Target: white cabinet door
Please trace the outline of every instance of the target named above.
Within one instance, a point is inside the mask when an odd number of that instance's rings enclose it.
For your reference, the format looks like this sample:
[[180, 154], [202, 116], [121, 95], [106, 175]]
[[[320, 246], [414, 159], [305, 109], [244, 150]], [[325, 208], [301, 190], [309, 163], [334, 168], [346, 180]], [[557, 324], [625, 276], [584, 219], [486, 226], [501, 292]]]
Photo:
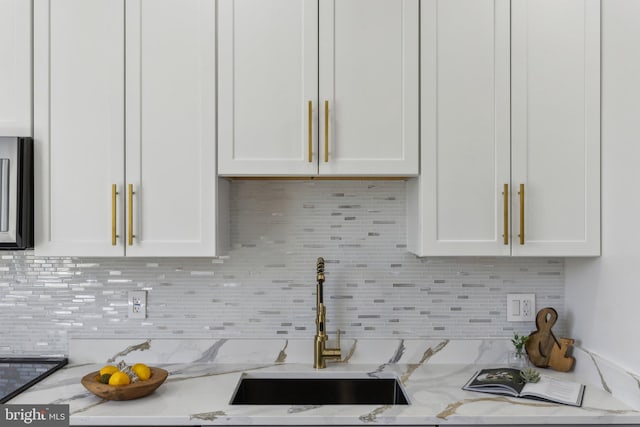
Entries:
[[320, 48], [319, 64], [320, 148], [319, 175], [417, 175], [419, 171], [419, 104], [419, 13], [418, 0], [320, 0], [319, 38]]
[[218, 0], [219, 43], [218, 48], [218, 140], [219, 174], [240, 176], [299, 175], [308, 176], [317, 174], [318, 56], [318, 0]]
[[[132, 205], [127, 207], [126, 256], [214, 256], [216, 236], [215, 206], [216, 196], [215, 109], [215, 0], [127, 0], [126, 8], [126, 182], [133, 187]], [[132, 222], [128, 220], [129, 209], [132, 209]], [[134, 235], [129, 243], [129, 233]]]
[[[592, 256], [600, 254], [600, 0], [512, 0], [512, 184], [516, 191], [524, 183], [524, 245], [514, 236], [512, 254], [524, 256]], [[513, 192], [513, 233], [520, 234], [521, 203], [517, 191]]]
[[112, 246], [112, 185], [116, 184], [119, 194], [116, 200], [116, 233], [123, 238], [124, 164], [124, 1], [104, 0], [35, 0], [34, 9], [34, 80], [35, 88], [34, 111], [35, 193], [35, 250], [38, 255], [106, 256], [124, 254], [124, 247], [119, 239]]
[[421, 8], [421, 177], [408, 183], [409, 221], [408, 246], [410, 251], [422, 256], [453, 255], [510, 255], [509, 239], [504, 240], [505, 221], [508, 229], [508, 198], [506, 204], [502, 193], [505, 185], [510, 183], [510, 159], [509, 58], [510, 54], [509, 31], [509, 0], [422, 0]]
[[32, 0], [0, 0], [0, 136], [32, 136], [32, 27], [31, 23], [32, 11]]

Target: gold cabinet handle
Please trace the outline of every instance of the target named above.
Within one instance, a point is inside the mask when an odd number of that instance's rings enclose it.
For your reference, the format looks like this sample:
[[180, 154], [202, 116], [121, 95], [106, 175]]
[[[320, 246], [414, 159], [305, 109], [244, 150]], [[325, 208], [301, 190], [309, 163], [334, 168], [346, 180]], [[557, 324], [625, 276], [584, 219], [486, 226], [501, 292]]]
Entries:
[[329, 160], [329, 101], [325, 99], [325, 117], [324, 130], [325, 135], [324, 158], [324, 162], [328, 162]]
[[504, 183], [503, 191], [504, 217], [503, 222], [504, 220], [503, 233], [503, 241], [504, 245], [509, 245], [509, 185]]
[[135, 193], [133, 190], [133, 184], [128, 184], [128, 245], [131, 246], [133, 245], [133, 239], [135, 236], [133, 233], [133, 196]]
[[312, 127], [312, 102], [310, 99], [308, 102], [308, 162], [311, 163], [312, 161], [313, 146]]
[[117, 209], [117, 197], [118, 193], [116, 184], [112, 184], [111, 199], [112, 197], [112, 207], [111, 211], [112, 215], [111, 227], [112, 229], [111, 238], [112, 242], [112, 246], [116, 246], [117, 242], [116, 239], [120, 237], [117, 233], [117, 225], [116, 221]]
[[520, 184], [519, 198], [520, 200], [520, 230], [519, 239], [520, 245], [525, 245], [525, 184]]

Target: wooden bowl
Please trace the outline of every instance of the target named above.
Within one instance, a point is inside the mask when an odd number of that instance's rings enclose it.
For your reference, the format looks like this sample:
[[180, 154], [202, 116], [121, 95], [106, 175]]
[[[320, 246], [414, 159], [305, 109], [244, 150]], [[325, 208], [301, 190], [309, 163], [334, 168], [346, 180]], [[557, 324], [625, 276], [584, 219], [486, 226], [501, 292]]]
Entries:
[[167, 371], [160, 368], [150, 367], [151, 372], [151, 376], [148, 380], [140, 381], [126, 385], [118, 386], [114, 386], [107, 384], [100, 383], [98, 380], [99, 376], [99, 371], [92, 372], [84, 376], [81, 380], [82, 385], [88, 390], [97, 396], [104, 399], [111, 400], [117, 400], [122, 401], [136, 399], [149, 395], [165, 381], [168, 375]]

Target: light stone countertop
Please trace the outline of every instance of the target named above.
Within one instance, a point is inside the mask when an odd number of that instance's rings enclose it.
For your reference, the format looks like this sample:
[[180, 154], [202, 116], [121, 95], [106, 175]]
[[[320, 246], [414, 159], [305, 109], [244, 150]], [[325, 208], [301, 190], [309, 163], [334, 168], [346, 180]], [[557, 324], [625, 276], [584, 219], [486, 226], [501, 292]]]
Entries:
[[[640, 424], [640, 409], [626, 404], [611, 391], [613, 386], [607, 383], [608, 369], [597, 366], [595, 357], [587, 353], [583, 356], [574, 354], [583, 368], [572, 373], [544, 372], [549, 375], [587, 384], [582, 408], [464, 391], [460, 389], [479, 368], [502, 366], [508, 340], [352, 340], [343, 342], [344, 362], [328, 364], [327, 370], [315, 371], [311, 366], [311, 340], [235, 340], [201, 341], [187, 340], [95, 341], [81, 340], [70, 346], [70, 364], [9, 402], [13, 404], [70, 404], [71, 425], [213, 425], [217, 424], [256, 425], [352, 425], [385, 424], [408, 425], [486, 424]], [[397, 376], [403, 384], [411, 404], [394, 406], [356, 405], [292, 406], [229, 405], [230, 400], [242, 373], [342, 376]], [[81, 377], [102, 367], [109, 359], [131, 363], [142, 362], [167, 369], [170, 374], [166, 382], [151, 395], [141, 399], [121, 402], [103, 400], [89, 393], [80, 383]], [[591, 362], [594, 375], [590, 375], [587, 366]], [[94, 360], [98, 354], [109, 356]]]

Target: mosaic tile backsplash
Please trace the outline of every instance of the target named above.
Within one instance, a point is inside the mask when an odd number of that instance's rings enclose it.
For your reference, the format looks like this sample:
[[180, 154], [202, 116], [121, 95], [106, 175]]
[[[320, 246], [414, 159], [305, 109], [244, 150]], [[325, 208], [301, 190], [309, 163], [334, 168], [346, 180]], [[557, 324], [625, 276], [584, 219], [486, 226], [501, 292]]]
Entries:
[[[214, 259], [186, 258], [88, 258], [36, 257], [32, 251], [0, 252], [0, 321], [2, 325], [0, 355], [67, 354], [67, 336], [87, 338], [166, 338], [170, 337], [199, 338], [310, 338], [315, 332], [315, 263], [318, 255], [326, 259], [325, 300], [330, 334], [339, 328], [350, 338], [474, 338], [507, 337], [534, 329], [533, 323], [506, 323], [506, 293], [535, 292], [538, 307], [553, 306], [561, 315], [553, 331], [561, 335], [565, 332], [564, 309], [564, 260], [555, 258], [418, 258], [406, 251], [405, 182], [399, 181], [232, 181], [230, 191], [231, 247], [226, 256]], [[148, 290], [148, 319], [141, 320], [126, 319], [128, 290]]]

